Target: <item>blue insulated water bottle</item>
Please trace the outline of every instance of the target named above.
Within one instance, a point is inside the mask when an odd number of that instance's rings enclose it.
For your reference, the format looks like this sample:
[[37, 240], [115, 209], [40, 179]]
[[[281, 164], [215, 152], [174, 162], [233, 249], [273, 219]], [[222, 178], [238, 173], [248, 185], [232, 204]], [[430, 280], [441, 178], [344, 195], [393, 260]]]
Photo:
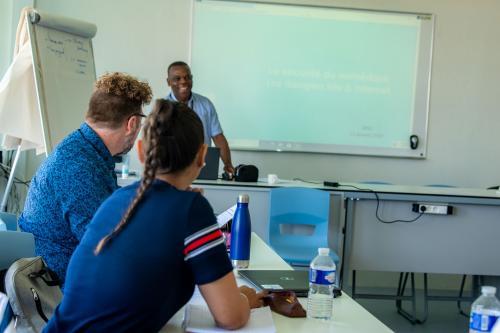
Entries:
[[240, 194], [238, 198], [237, 207], [233, 219], [231, 231], [231, 236], [230, 257], [233, 267], [238, 269], [243, 268], [247, 268], [249, 264], [250, 254], [251, 224], [250, 216], [248, 207], [249, 197], [247, 194]]

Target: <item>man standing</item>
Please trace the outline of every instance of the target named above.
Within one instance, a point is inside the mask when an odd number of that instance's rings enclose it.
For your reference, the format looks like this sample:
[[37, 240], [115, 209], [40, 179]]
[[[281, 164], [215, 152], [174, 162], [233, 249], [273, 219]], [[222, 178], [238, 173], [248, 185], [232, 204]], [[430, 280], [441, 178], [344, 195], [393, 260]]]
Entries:
[[211, 146], [211, 140], [213, 140], [215, 146], [219, 148], [221, 153], [221, 158], [224, 164], [224, 171], [234, 175], [234, 168], [232, 164], [229, 146], [227, 141], [222, 131], [215, 108], [211, 101], [207, 98], [201, 95], [192, 92], [193, 79], [190, 68], [185, 62], [177, 61], [169, 65], [168, 70], [167, 82], [171, 90], [167, 99], [186, 104], [199, 116], [202, 121], [204, 129], [204, 140], [207, 145]]
[[141, 127], [142, 109], [143, 105], [150, 102], [152, 95], [149, 85], [123, 73], [110, 73], [103, 76], [96, 82], [84, 123], [62, 141], [41, 165], [31, 182], [24, 209], [19, 220], [20, 229], [34, 234], [36, 254], [42, 256], [49, 268], [56, 272], [63, 282], [70, 257], [82, 238], [88, 224], [103, 201], [118, 188], [114, 169], [115, 165], [114, 157], [125, 154], [132, 148]]

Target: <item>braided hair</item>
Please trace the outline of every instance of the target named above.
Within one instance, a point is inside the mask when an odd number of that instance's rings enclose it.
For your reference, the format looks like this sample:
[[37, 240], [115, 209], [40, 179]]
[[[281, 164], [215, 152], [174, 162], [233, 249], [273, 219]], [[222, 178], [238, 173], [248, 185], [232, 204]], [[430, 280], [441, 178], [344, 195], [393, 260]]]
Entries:
[[120, 221], [115, 227], [112, 232], [101, 239], [94, 251], [96, 255], [100, 253], [104, 246], [112, 240], [126, 225], [135, 211], [137, 206], [151, 186], [157, 174], [171, 174], [183, 170], [191, 165], [204, 141], [203, 126], [200, 119], [193, 110], [183, 104], [158, 98], [155, 102], [152, 112], [146, 119], [143, 134], [143, 143], [145, 159], [143, 176], [140, 185], [134, 198]]

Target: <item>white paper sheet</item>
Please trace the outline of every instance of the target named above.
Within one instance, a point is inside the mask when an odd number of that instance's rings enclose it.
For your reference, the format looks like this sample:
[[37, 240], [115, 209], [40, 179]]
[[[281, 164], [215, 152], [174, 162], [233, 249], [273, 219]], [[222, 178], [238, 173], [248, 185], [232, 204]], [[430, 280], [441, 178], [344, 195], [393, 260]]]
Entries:
[[235, 204], [217, 216], [217, 222], [219, 226], [219, 228], [221, 228], [231, 220], [234, 216], [236, 209], [237, 205]]
[[36, 94], [31, 47], [30, 41], [27, 37], [25, 15], [27, 9], [23, 9], [17, 33], [16, 49], [12, 64], [10, 66], [0, 82], [0, 133], [6, 135], [3, 145], [5, 149], [16, 149], [20, 139], [22, 140], [21, 145], [21, 150], [36, 148], [38, 154], [45, 151], [41, 121]]
[[[188, 304], [185, 309], [184, 326], [186, 332], [200, 333], [227, 332], [227, 330], [217, 327], [213, 318], [206, 304]], [[230, 332], [249, 333], [275, 333], [276, 331], [271, 311], [269, 307], [260, 307], [262, 308], [252, 309], [250, 318], [247, 324], [242, 328]]]

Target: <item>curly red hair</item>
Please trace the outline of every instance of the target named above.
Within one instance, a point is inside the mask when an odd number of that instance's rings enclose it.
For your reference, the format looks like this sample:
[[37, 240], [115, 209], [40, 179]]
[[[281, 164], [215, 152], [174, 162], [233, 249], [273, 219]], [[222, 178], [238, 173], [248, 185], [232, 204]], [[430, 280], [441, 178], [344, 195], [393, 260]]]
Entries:
[[116, 72], [103, 74], [95, 83], [95, 89], [91, 97], [86, 117], [93, 122], [104, 124], [109, 127], [114, 128], [118, 127], [122, 122], [133, 114], [140, 113], [143, 105], [149, 103], [152, 98], [152, 90], [147, 82], [141, 81], [134, 77], [124, 73]]

